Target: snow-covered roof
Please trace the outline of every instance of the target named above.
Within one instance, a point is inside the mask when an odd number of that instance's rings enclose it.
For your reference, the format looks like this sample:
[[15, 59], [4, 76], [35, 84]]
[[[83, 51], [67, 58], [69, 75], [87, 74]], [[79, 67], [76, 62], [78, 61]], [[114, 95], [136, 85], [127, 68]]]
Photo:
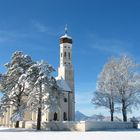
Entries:
[[72, 39], [72, 37], [71, 37], [66, 34], [60, 37], [61, 38], [65, 38]]
[[67, 92], [71, 91], [70, 87], [69, 86], [65, 80], [61, 77], [55, 77], [56, 80], [59, 87], [64, 91], [69, 91]]

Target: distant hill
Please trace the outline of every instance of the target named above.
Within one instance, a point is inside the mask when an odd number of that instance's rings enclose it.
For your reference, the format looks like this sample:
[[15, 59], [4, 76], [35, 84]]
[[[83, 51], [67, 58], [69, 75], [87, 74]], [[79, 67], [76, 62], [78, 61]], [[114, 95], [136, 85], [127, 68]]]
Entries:
[[[91, 116], [87, 116], [79, 111], [76, 111], [75, 114], [75, 120], [78, 121], [110, 121], [110, 116], [105, 116], [98, 114], [100, 115], [96, 115], [96, 114]], [[121, 119], [116, 116], [114, 116], [114, 121], [119, 121], [117, 122], [123, 121]]]
[[76, 111], [75, 114], [75, 119], [76, 121], [80, 121], [85, 120], [85, 118], [89, 117], [85, 115], [79, 111]]

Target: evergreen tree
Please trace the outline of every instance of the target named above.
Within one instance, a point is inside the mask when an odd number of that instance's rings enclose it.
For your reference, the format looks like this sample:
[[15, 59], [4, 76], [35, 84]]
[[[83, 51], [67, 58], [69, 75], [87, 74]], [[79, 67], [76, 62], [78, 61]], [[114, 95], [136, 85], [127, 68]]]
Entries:
[[20, 122], [23, 118], [24, 110], [26, 105], [26, 101], [25, 100], [28, 95], [28, 94], [25, 90], [26, 83], [22, 81], [21, 83], [21, 76], [26, 73], [27, 69], [34, 63], [31, 58], [30, 56], [24, 54], [23, 52], [17, 51], [12, 56], [12, 58], [10, 62], [5, 64], [5, 65], [7, 69], [6, 73], [0, 75], [0, 92], [4, 93], [3, 94], [3, 96], [1, 99], [1, 112], [2, 112], [6, 111], [8, 107], [12, 106], [14, 107], [14, 111], [12, 115], [11, 120], [16, 122], [16, 126], [14, 127], [19, 127], [19, 120]]
[[42, 113], [48, 109], [56, 109], [58, 105], [59, 91], [58, 89], [59, 89], [56, 83], [55, 77], [54, 79], [52, 75], [51, 75], [54, 70], [52, 66], [47, 63], [48, 62], [41, 61], [31, 66], [28, 70], [26, 74], [27, 78], [26, 81], [28, 84], [28, 88], [32, 90], [29, 91], [31, 91], [28, 97], [28, 103], [27, 101], [28, 107], [31, 110], [37, 111], [37, 130], [40, 130], [41, 128], [41, 119]]

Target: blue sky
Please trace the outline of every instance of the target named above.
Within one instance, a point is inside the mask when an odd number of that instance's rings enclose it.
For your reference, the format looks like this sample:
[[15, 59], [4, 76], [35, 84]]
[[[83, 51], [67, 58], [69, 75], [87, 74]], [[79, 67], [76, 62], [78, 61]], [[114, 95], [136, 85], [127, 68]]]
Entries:
[[39, 60], [43, 59], [46, 60], [55, 67], [56, 70], [59, 65], [59, 38], [64, 32], [64, 28], [65, 24], [68, 24], [68, 33], [73, 39], [73, 63], [75, 71], [76, 104], [76, 110], [79, 110], [87, 115], [103, 113], [106, 114], [103, 109], [96, 110], [91, 103], [92, 94], [96, 87], [96, 83], [98, 75], [107, 59], [112, 56], [118, 56], [122, 54], [127, 54], [133, 57], [138, 62], [140, 62], [140, 0], [118, 0], [116, 1], [110, 0], [44, 0], [0, 0], [0, 73], [5, 71], [3, 64], [7, 62], [10, 58], [12, 53], [17, 50], [21, 50], [28, 54], [32, 56], [34, 60]]

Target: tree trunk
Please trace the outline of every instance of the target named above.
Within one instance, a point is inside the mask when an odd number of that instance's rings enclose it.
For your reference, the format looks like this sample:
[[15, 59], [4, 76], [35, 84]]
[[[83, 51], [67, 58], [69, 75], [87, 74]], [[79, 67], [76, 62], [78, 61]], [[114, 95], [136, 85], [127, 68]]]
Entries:
[[123, 121], [126, 122], [127, 122], [127, 113], [125, 104], [125, 100], [122, 100], [122, 109]]
[[126, 109], [124, 107], [122, 110], [123, 117], [123, 121], [126, 122], [127, 122], [127, 116]]
[[111, 111], [110, 115], [111, 113], [111, 120], [113, 123], [114, 120], [113, 111]]
[[42, 112], [42, 82], [40, 81], [39, 87], [40, 91], [39, 98], [39, 106], [41, 107], [38, 107], [38, 111], [37, 122], [37, 130], [41, 130], [41, 126]]
[[110, 109], [111, 121], [114, 121], [114, 103], [113, 99], [109, 101], [110, 105]]
[[16, 121], [15, 128], [19, 128], [19, 121]]
[[40, 130], [41, 128], [41, 108], [39, 106], [38, 110], [37, 123], [37, 130]]

